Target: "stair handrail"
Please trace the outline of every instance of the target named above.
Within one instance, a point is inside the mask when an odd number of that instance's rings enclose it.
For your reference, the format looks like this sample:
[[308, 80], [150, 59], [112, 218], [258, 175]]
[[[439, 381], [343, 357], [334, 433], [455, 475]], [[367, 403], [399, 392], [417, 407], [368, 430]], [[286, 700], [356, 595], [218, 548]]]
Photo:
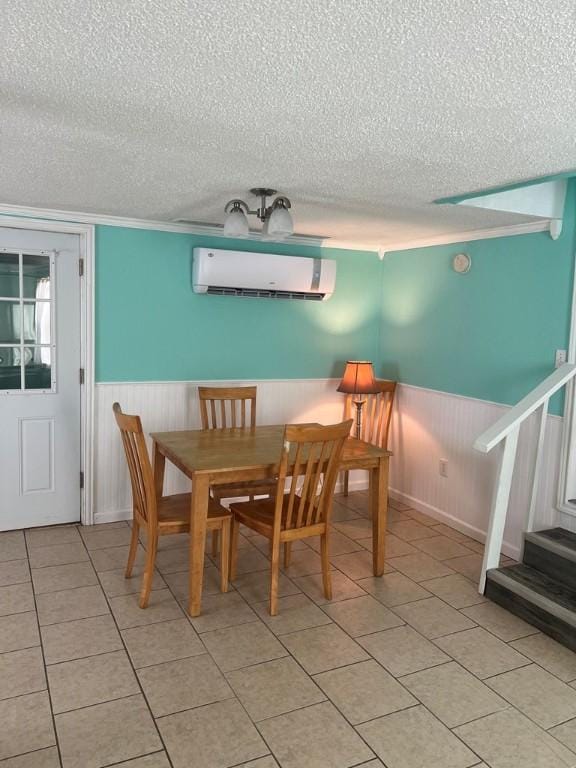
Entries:
[[499, 444], [503, 445], [492, 504], [479, 585], [479, 593], [484, 593], [487, 570], [499, 567], [504, 530], [508, 509], [520, 427], [532, 414], [540, 408], [539, 428], [529, 508], [525, 528], [527, 532], [533, 530], [549, 400], [557, 392], [576, 376], [576, 364], [566, 362], [555, 370], [475, 440], [474, 449], [483, 453], [488, 453]]

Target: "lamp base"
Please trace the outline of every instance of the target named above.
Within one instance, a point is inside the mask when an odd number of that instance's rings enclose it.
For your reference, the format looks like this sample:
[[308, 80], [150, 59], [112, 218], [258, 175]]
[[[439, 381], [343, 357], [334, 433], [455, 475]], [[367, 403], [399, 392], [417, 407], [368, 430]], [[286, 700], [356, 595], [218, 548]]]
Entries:
[[365, 404], [365, 400], [355, 400], [354, 403], [356, 407], [356, 425], [355, 430], [356, 434], [355, 435], [357, 439], [361, 439], [362, 410], [363, 405]]

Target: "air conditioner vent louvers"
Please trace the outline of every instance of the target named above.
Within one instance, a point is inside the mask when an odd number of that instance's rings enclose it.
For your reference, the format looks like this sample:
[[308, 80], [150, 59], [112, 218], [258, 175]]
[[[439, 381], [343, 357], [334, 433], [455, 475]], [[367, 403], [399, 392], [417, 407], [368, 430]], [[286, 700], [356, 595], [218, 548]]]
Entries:
[[207, 291], [207, 294], [216, 295], [220, 295], [253, 298], [288, 299], [299, 300], [322, 301], [326, 295], [322, 293], [309, 293], [288, 291], [240, 288], [210, 286]]

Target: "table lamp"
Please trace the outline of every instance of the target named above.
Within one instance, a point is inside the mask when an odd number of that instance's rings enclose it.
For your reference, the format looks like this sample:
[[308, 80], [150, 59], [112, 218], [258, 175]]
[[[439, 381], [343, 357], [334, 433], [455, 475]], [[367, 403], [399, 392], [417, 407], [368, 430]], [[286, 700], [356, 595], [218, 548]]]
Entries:
[[[378, 391], [374, 376], [372, 362], [368, 361], [347, 361], [345, 370], [337, 391], [353, 395], [373, 394]], [[361, 414], [365, 400], [359, 397], [353, 401], [356, 407], [356, 437], [360, 440], [361, 432]]]

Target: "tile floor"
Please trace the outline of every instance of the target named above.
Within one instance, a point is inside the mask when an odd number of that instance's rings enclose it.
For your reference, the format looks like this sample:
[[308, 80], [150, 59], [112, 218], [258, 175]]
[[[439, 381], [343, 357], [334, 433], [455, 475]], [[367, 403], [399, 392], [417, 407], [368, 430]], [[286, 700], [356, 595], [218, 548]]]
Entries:
[[481, 558], [478, 542], [399, 503], [390, 508], [386, 574], [381, 580], [371, 577], [370, 529], [365, 491], [335, 501], [332, 556], [334, 600], [327, 604], [322, 594], [317, 540], [297, 544], [291, 566], [281, 579], [280, 615], [271, 619], [267, 612], [268, 572], [267, 541], [247, 530], [241, 538], [238, 578], [227, 595], [219, 594], [216, 565], [206, 556], [203, 615], [190, 620], [183, 609], [187, 588], [187, 544], [185, 536], [162, 539], [150, 608], [142, 612], [137, 605], [140, 571], [128, 582], [123, 576], [130, 530], [125, 522], [87, 529], [75, 526], [0, 533], [0, 768], [230, 768], [235, 765], [253, 768], [487, 768], [566, 768], [576, 765], [576, 656], [529, 625], [479, 596], [475, 585]]

